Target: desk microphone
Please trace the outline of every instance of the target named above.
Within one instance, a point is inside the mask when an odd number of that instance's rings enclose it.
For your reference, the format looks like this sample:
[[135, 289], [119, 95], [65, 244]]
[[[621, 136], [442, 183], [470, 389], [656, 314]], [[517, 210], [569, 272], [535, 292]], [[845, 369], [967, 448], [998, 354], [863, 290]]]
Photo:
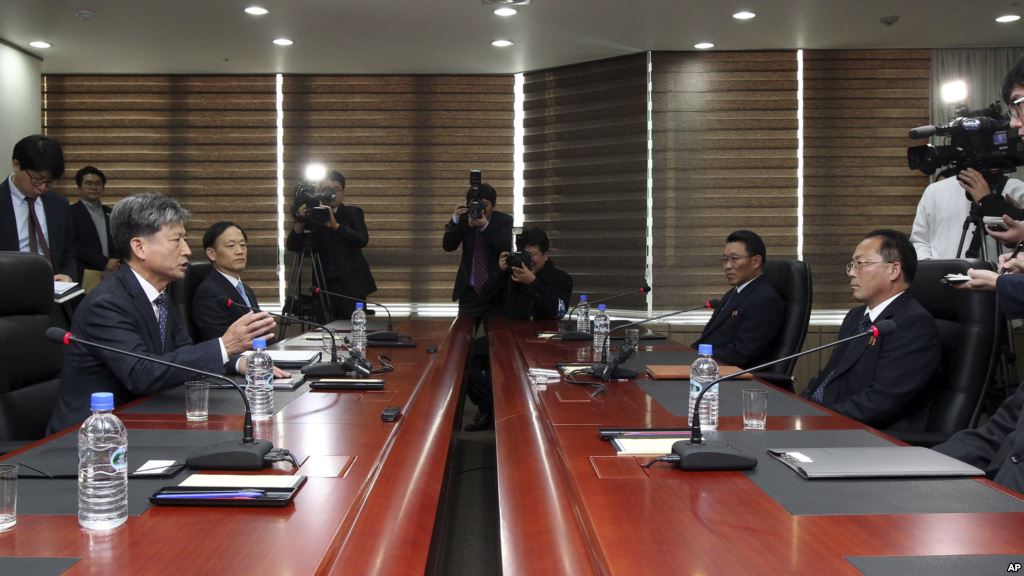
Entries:
[[863, 332], [811, 349], [803, 351], [722, 377], [715, 380], [701, 390], [694, 403], [690, 429], [691, 435], [690, 440], [676, 442], [671, 449], [674, 455], [668, 459], [676, 461], [679, 467], [685, 470], [741, 470], [755, 468], [758, 459], [746, 455], [728, 446], [710, 447], [704, 444], [700, 424], [699, 406], [706, 392], [715, 385], [723, 381], [765, 368], [774, 364], [796, 358], [860, 338], [867, 336], [876, 338], [890, 334], [897, 329], [897, 324], [892, 320], [882, 320]]
[[243, 425], [243, 436], [241, 441], [225, 441], [216, 443], [194, 454], [187, 459], [186, 464], [193, 469], [239, 470], [258, 470], [263, 468], [269, 463], [267, 457], [273, 446], [268, 440], [254, 439], [252, 416], [249, 402], [244, 392], [234, 380], [223, 375], [209, 372], [146, 355], [136, 353], [81, 339], [59, 327], [49, 327], [45, 333], [46, 339], [59, 344], [68, 345], [72, 342], [152, 362], [226, 382], [240, 393], [245, 407]]
[[332, 377], [345, 376], [352, 371], [345, 367], [343, 363], [339, 363], [337, 356], [337, 342], [334, 330], [326, 326], [312, 322], [293, 316], [275, 313], [254, 308], [225, 297], [218, 297], [218, 302], [229, 309], [235, 307], [257, 312], [264, 312], [271, 316], [285, 320], [319, 328], [329, 334], [332, 342], [331, 349], [331, 362], [321, 362], [303, 367], [301, 373], [313, 377]]
[[378, 331], [367, 334], [368, 345], [371, 341], [384, 342], [392, 342], [397, 341], [401, 338], [401, 334], [393, 330], [393, 321], [392, 316], [389, 310], [384, 304], [354, 297], [335, 292], [330, 291], [313, 286], [311, 289], [313, 296], [324, 294], [357, 302], [361, 301], [378, 306], [384, 309], [388, 316], [387, 327], [386, 331]]
[[[628, 328], [652, 321], [665, 318], [671, 316], [701, 309], [705, 309], [714, 310], [719, 304], [719, 300], [713, 298], [698, 306], [671, 312], [657, 316], [618, 326], [609, 330], [609, 336], [614, 332], [626, 328]], [[556, 334], [556, 338], [566, 341], [585, 340], [589, 340], [593, 337], [591, 333], [579, 331], [567, 331]]]
[[[644, 295], [653, 291], [650, 285], [645, 285], [638, 290], [633, 290], [594, 301], [589, 303], [592, 306], [622, 297], [639, 293], [640, 295]], [[568, 317], [570, 320], [578, 308], [578, 304], [570, 310]]]

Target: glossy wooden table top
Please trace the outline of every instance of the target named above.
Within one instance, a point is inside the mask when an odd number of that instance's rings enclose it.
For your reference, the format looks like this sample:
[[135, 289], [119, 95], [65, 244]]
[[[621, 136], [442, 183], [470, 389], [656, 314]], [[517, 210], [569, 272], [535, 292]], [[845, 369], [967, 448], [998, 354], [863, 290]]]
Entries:
[[[540, 392], [530, 388], [525, 373], [529, 367], [553, 368], [556, 362], [576, 360], [580, 342], [548, 342], [536, 338], [537, 324], [498, 321], [490, 323], [491, 355], [495, 395], [503, 574], [861, 574], [843, 557], [991, 554], [1024, 554], [1024, 513], [891, 514], [887, 515], [792, 515], [741, 472], [684, 472], [665, 462], [644, 470], [645, 457], [618, 457], [609, 443], [598, 439], [598, 428], [611, 425], [638, 427], [685, 427], [685, 421], [668, 413], [632, 382], [610, 383], [607, 392], [590, 399], [587, 389], [559, 382]], [[836, 413], [821, 416], [769, 417], [769, 430], [870, 429]], [[741, 417], [721, 417], [719, 430], [742, 430]], [[653, 349], [686, 349], [680, 344], [654, 343]], [[1020, 498], [1015, 492], [996, 488]]]
[[[371, 349], [371, 355], [381, 351], [395, 359], [396, 371], [384, 375], [387, 381], [384, 392], [309, 392], [296, 399], [267, 424], [257, 425], [256, 434], [296, 453], [303, 459], [297, 473], [309, 476], [291, 505], [278, 509], [152, 507], [109, 534], [80, 531], [76, 516], [19, 514], [16, 529], [0, 534], [0, 556], [60, 556], [81, 558], [69, 574], [422, 574], [426, 569], [472, 326], [472, 321], [420, 320], [397, 323], [397, 328], [411, 334], [420, 342], [416, 348]], [[129, 429], [241, 430], [241, 416], [213, 416], [205, 423], [187, 423], [182, 414], [120, 414]], [[396, 423], [382, 423], [379, 412], [389, 405], [402, 406], [402, 416]], [[291, 473], [291, 467], [279, 463], [271, 473]], [[437, 353], [426, 352], [428, 344], [438, 345]], [[177, 484], [185, 475], [168, 481]]]

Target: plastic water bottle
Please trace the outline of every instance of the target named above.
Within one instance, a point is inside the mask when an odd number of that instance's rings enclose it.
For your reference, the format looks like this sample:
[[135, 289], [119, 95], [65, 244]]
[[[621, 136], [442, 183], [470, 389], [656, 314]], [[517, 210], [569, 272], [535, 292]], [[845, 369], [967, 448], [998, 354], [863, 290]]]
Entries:
[[584, 294], [580, 296], [579, 303], [577, 307], [577, 331], [591, 333], [590, 316], [590, 309], [587, 295]]
[[[713, 350], [711, 344], [699, 344], [698, 349], [699, 357], [691, 366], [691, 383], [689, 407], [687, 412], [688, 418], [692, 420], [693, 407], [697, 397], [705, 387], [715, 380], [719, 378], [719, 366], [712, 357]], [[715, 384], [704, 396], [701, 402], [699, 412], [701, 430], [713, 430], [717, 429], [719, 410], [719, 385]]]
[[605, 312], [606, 308], [605, 304], [598, 304], [598, 313], [594, 316], [593, 329], [593, 348], [594, 360], [598, 362], [607, 362], [607, 357], [609, 344], [610, 320]]
[[108, 392], [92, 393], [90, 405], [92, 415], [83, 422], [78, 434], [79, 465], [78, 474], [78, 516], [80, 525], [89, 530], [107, 530], [118, 527], [126, 521], [128, 513], [127, 492], [127, 432], [125, 426], [112, 412], [114, 405], [113, 394]]
[[266, 338], [257, 338], [253, 340], [254, 352], [248, 356], [246, 375], [246, 387], [245, 392], [249, 402], [253, 421], [265, 421], [271, 418], [273, 411], [274, 396], [273, 379], [273, 363], [271, 357], [266, 351]]
[[366, 332], [366, 317], [363, 301], [356, 302], [356, 307], [351, 316], [350, 354], [365, 358], [366, 354], [367, 339]]

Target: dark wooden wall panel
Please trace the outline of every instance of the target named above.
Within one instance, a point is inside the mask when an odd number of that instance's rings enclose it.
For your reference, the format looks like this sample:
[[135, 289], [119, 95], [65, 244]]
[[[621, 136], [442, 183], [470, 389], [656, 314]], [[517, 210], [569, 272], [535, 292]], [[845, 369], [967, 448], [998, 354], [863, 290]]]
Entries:
[[[524, 80], [524, 225], [544, 228], [551, 241], [551, 253], [558, 266], [573, 275], [575, 291], [588, 293], [592, 300], [642, 286], [645, 276], [646, 232], [646, 54], [526, 73]], [[615, 308], [646, 308], [645, 298], [638, 296], [616, 300]]]
[[760, 234], [767, 244], [768, 257], [795, 258], [797, 250], [797, 61], [795, 52], [730, 52], [696, 53], [656, 52], [652, 55], [653, 146], [654, 306], [661, 309], [683, 308], [721, 295], [728, 288], [720, 262], [725, 239], [732, 230], [747, 228]]
[[[286, 191], [289, 203], [294, 185], [301, 179], [306, 163], [319, 162], [343, 172], [347, 178], [346, 203], [364, 208], [371, 242], [364, 252], [369, 261], [379, 289], [371, 298], [391, 302], [451, 303], [451, 291], [459, 261], [459, 252], [447, 253], [440, 248], [444, 225], [456, 204], [465, 202], [469, 169], [482, 169], [484, 180], [497, 188], [499, 210], [512, 214], [514, 79], [509, 75], [490, 76], [285, 76], [284, 81], [284, 152]], [[287, 254], [285, 266], [292, 266], [293, 254]]]
[[804, 254], [814, 273], [815, 308], [846, 308], [853, 305], [845, 268], [856, 245], [865, 234], [876, 228], [890, 228], [910, 233], [918, 201], [929, 180], [925, 175], [907, 169], [906, 146], [919, 143], [907, 139], [909, 128], [929, 123], [931, 52], [926, 50], [872, 50], [868, 51], [804, 51], [805, 105], [805, 227]]
[[223, 219], [233, 220], [246, 229], [249, 236], [249, 267], [244, 277], [264, 303], [278, 301], [277, 267], [275, 81], [274, 76], [105, 76], [45, 75], [43, 79], [43, 107], [44, 131], [61, 142], [66, 156], [66, 173], [58, 189], [74, 202], [78, 195], [73, 176], [80, 167], [91, 164], [102, 170], [108, 178], [104, 202], [110, 204], [130, 194], [153, 191], [177, 198], [192, 215], [187, 227], [194, 260], [204, 259], [201, 235], [211, 223]]

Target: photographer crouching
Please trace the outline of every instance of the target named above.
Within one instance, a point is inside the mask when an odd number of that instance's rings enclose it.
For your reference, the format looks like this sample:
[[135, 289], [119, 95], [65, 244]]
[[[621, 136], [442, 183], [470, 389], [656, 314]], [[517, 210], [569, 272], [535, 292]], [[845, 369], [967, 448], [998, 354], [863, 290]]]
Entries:
[[540, 320], [559, 319], [566, 313], [573, 287], [572, 276], [557, 267], [549, 257], [549, 240], [545, 232], [538, 228], [531, 228], [524, 231], [516, 240], [518, 251], [514, 253], [502, 252], [497, 263], [502, 274], [489, 281], [486, 291], [504, 300], [503, 310], [507, 318], [518, 320]]

